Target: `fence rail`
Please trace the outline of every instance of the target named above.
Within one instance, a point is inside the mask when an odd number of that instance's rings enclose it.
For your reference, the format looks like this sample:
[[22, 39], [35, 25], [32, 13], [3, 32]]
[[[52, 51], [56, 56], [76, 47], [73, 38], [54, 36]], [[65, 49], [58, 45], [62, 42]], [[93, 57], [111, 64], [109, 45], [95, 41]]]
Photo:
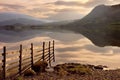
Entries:
[[[25, 70], [30, 68], [33, 67], [34, 63], [39, 60], [46, 61], [48, 61], [50, 67], [51, 65], [52, 60], [54, 62], [55, 62], [54, 47], [54, 41], [49, 41], [48, 43], [43, 42], [42, 47], [41, 49], [40, 47], [36, 49], [37, 48], [35, 48], [33, 43], [31, 43], [31, 45], [29, 49], [23, 49], [23, 45], [20, 45], [19, 50], [17, 51], [11, 51], [13, 52], [7, 51], [7, 49], [5, 45], [3, 48], [3, 52], [1, 56], [2, 62], [1, 61], [2, 65], [2, 70], [1, 68], [0, 72], [2, 75], [1, 79], [3, 80], [7, 80], [6, 79], [11, 77], [12, 79], [12, 76], [22, 75], [22, 74]], [[46, 45], [47, 44], [47, 47]]]

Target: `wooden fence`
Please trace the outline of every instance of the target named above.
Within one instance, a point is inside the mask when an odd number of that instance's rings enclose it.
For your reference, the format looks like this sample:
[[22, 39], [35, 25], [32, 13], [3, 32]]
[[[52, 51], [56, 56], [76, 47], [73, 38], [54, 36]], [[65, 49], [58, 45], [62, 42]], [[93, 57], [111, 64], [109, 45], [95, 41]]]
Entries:
[[12, 78], [13, 76], [17, 76], [22, 75], [23, 72], [28, 69], [32, 67], [34, 63], [38, 61], [39, 60], [43, 61], [47, 61], [49, 64], [50, 67], [51, 65], [52, 60], [54, 62], [55, 62], [54, 47], [54, 41], [51, 41], [47, 42], [43, 42], [42, 47], [41, 46], [39, 47], [34, 47], [33, 43], [32, 42], [30, 48], [26, 49], [23, 48], [23, 44], [22, 46], [21, 44], [18, 51], [13, 51], [7, 52], [6, 46], [3, 47], [2, 60], [2, 80], [4, 80], [11, 77]]

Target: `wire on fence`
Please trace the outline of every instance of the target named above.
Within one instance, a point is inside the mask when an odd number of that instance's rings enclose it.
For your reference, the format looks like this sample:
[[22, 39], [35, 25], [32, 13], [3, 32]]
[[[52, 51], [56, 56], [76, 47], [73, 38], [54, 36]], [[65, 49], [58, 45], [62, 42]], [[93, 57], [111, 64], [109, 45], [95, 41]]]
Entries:
[[16, 71], [14, 75], [22, 75], [23, 72], [28, 69], [33, 67], [34, 63], [40, 60], [44, 61], [48, 61], [50, 67], [51, 65], [51, 61], [55, 61], [54, 48], [54, 41], [52, 42], [49, 41], [48, 44], [45, 42], [43, 42], [42, 46], [42, 50], [39, 46], [39, 48], [35, 48], [32, 42], [30, 48], [26, 49], [23, 49], [23, 45], [20, 45], [19, 50], [14, 51], [16, 52], [12, 51], [7, 52], [6, 47], [3, 47], [3, 52], [1, 56], [2, 58], [2, 70], [3, 78], [1, 79], [5, 80], [7, 78], [6, 73], [9, 73], [10, 75], [10, 70], [12, 73], [12, 70]]

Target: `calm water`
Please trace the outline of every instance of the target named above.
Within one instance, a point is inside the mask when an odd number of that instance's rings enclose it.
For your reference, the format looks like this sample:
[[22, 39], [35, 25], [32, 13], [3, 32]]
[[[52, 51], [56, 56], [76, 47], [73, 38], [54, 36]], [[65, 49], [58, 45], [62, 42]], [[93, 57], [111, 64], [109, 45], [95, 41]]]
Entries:
[[1, 50], [3, 46], [7, 46], [8, 49], [17, 49], [20, 47], [17, 45], [22, 44], [25, 46], [23, 47], [28, 47], [32, 41], [35, 45], [36, 46], [41, 46], [41, 42], [44, 41], [48, 42], [50, 40], [55, 40], [55, 47], [56, 63], [74, 62], [81, 63], [85, 63], [98, 65], [106, 65], [111, 68], [119, 68], [120, 66], [120, 48], [118, 47], [111, 47], [113, 46], [105, 47], [98, 47], [94, 45], [91, 41], [82, 35], [67, 31], [57, 31], [59, 32], [53, 31], [42, 31], [38, 30], [28, 31], [6, 31], [0, 30], [0, 48]]

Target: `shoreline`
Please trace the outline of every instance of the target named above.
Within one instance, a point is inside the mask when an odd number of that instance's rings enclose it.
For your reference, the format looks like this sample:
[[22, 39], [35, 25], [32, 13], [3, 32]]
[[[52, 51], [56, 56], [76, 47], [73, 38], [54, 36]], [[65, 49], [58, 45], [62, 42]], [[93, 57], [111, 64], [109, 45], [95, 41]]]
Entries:
[[37, 73], [37, 75], [29, 76], [24, 76], [23, 75], [22, 80], [32, 80], [30, 79], [37, 80], [119, 80], [120, 78], [120, 69], [110, 70], [105, 70], [103, 69], [108, 67], [106, 66], [99, 65], [97, 66], [89, 64], [68, 63], [63, 63], [65, 64], [58, 64], [55, 66], [54, 66], [51, 68], [46, 69], [46, 71], [44, 72]]

